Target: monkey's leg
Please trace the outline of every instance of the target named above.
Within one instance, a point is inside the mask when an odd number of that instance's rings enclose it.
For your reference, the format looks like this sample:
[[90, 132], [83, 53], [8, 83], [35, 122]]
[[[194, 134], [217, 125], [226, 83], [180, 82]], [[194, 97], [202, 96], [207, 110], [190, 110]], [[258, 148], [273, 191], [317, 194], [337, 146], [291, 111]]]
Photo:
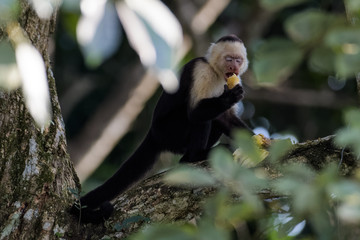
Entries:
[[180, 159], [180, 162], [195, 162], [203, 160], [207, 159], [206, 158], [208, 153], [208, 149], [207, 147], [210, 134], [211, 130], [211, 122], [209, 121], [207, 122], [203, 122], [196, 124], [192, 124], [190, 128], [190, 134], [188, 138], [188, 142], [184, 156]]

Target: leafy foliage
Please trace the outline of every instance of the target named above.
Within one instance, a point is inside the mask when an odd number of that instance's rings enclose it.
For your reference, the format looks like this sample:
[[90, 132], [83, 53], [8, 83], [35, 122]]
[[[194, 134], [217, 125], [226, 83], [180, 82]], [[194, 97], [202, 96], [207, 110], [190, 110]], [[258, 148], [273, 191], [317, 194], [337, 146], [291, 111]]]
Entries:
[[286, 39], [274, 38], [276, 39], [271, 39], [261, 44], [255, 53], [255, 57], [253, 67], [256, 77], [259, 83], [274, 84], [278, 84], [282, 81], [286, 80], [299, 64], [302, 59], [303, 52], [301, 50], [296, 44]]
[[[298, 65], [305, 60], [303, 57], [310, 53], [310, 58], [307, 60], [310, 70], [324, 74], [336, 74], [338, 78], [344, 79], [354, 77], [360, 70], [360, 47], [359, 38], [360, 25], [353, 19], [358, 19], [357, 11], [359, 9], [357, 1], [347, 0], [345, 4], [348, 10], [348, 16], [328, 13], [315, 9], [304, 10], [287, 18], [284, 23], [284, 29], [291, 41], [285, 38], [279, 39], [270, 39], [259, 45], [255, 52], [255, 59], [253, 67], [256, 77], [259, 83], [277, 83], [286, 79], [296, 71]], [[268, 1], [275, 5], [274, 8], [285, 7], [288, 2], [296, 3], [298, 1]], [[347, 18], [353, 18], [352, 22], [347, 21]], [[271, 8], [269, 3], [268, 8]]]
[[344, 120], [347, 126], [343, 128], [338, 131], [336, 137], [335, 141], [339, 146], [344, 147], [350, 147], [355, 153], [358, 158], [360, 157], [360, 111], [357, 109], [353, 109], [345, 111], [344, 116]]

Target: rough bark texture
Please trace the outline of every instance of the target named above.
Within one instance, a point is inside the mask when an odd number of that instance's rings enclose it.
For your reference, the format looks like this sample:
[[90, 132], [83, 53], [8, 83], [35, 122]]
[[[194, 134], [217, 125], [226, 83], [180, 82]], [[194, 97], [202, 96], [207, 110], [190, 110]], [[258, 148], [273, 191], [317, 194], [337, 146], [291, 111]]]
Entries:
[[0, 239], [55, 239], [62, 235], [69, 227], [69, 216], [64, 211], [74, 199], [68, 189], [75, 189], [79, 186], [76, 175], [66, 149], [65, 131], [55, 88], [55, 81], [51, 69], [48, 52], [48, 43], [50, 34], [54, 31], [55, 14], [51, 20], [40, 20], [26, 1], [21, 1], [21, 15], [19, 21], [27, 33], [32, 43], [43, 56], [46, 66], [53, 112], [52, 124], [46, 129], [40, 129], [36, 126], [25, 105], [21, 90], [17, 90], [12, 92], [0, 91], [0, 188]]
[[[214, 194], [215, 189], [211, 188], [201, 188], [193, 189], [174, 187], [169, 186], [161, 182], [162, 174], [159, 174], [141, 182], [120, 196], [114, 201], [116, 210], [113, 216], [103, 225], [96, 226], [92, 225], [83, 226], [82, 233], [83, 238], [96, 239], [100, 239], [105, 236], [117, 239], [122, 239], [126, 237], [130, 234], [140, 230], [147, 222], [153, 223], [162, 222], [195, 222], [202, 214], [202, 205], [206, 199]], [[340, 162], [342, 149], [337, 148], [332, 142], [333, 137], [329, 136], [324, 138], [297, 144], [293, 148], [283, 160], [283, 164], [291, 163], [301, 163], [306, 164], [316, 170], [320, 170], [332, 162], [337, 164]], [[343, 175], [349, 175], [358, 167], [358, 163], [349, 150], [344, 150], [340, 168]], [[277, 175], [270, 163], [265, 161], [263, 165], [275, 178]], [[207, 168], [206, 163], [200, 163], [200, 165]]]

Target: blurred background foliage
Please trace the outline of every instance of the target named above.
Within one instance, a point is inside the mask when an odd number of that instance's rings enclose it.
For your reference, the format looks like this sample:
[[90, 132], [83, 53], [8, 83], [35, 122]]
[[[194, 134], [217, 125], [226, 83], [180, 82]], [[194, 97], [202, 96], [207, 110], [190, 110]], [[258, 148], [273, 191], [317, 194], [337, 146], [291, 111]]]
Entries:
[[[55, 77], [65, 122], [70, 153], [76, 166], [90, 155], [99, 162], [85, 161], [85, 165], [97, 165], [106, 160], [84, 184], [84, 190], [90, 189], [107, 179], [134, 150], [145, 134], [150, 124], [152, 111], [163, 88], [172, 91], [176, 88], [176, 75], [186, 61], [203, 55], [211, 42], [226, 34], [233, 33], [242, 38], [249, 52], [250, 68], [243, 78], [246, 96], [241, 105], [241, 116], [257, 132], [273, 138], [290, 138], [293, 142], [309, 140], [337, 133], [335, 142], [342, 147], [350, 147], [356, 156], [360, 156], [359, 131], [360, 114], [357, 108], [359, 95], [357, 85], [360, 80], [360, 0], [183, 0], [119, 0], [115, 1], [67, 0], [29, 0], [40, 17], [47, 18], [60, 5], [55, 36], [50, 42]], [[330, 166], [318, 174], [303, 166], [290, 166], [281, 170], [284, 175], [273, 182], [259, 169], [248, 169], [233, 161], [231, 153], [223, 149], [214, 152], [210, 160], [214, 173], [196, 169], [179, 169], [167, 180], [179, 184], [185, 178], [200, 186], [217, 184], [222, 190], [205, 204], [203, 218], [199, 220], [196, 227], [190, 224], [180, 226], [172, 225], [149, 227], [134, 239], [189, 239], [229, 239], [233, 236], [247, 231], [249, 239], [254, 232], [264, 239], [291, 239], [295, 237], [307, 239], [346, 239], [352, 226], [358, 226], [360, 219], [360, 187], [357, 179], [346, 179], [339, 176], [335, 166]], [[21, 78], [17, 72], [17, 60], [7, 38], [2, 36], [0, 44], [0, 86], [8, 91], [21, 86]], [[14, 22], [21, 8], [18, 1], [0, 0], [0, 37], [5, 32], [10, 23]], [[270, 161], [277, 162], [290, 146], [288, 142], [278, 141], [270, 150]], [[121, 115], [131, 99], [139, 100], [141, 106], [132, 118]], [[175, 163], [177, 156], [164, 154], [157, 169], [162, 169]], [[260, 198], [258, 192], [269, 188], [282, 197]], [[148, 80], [149, 76], [156, 78], [162, 87], [153, 82], [140, 92], [135, 88]], [[250, 137], [239, 133], [238, 138], [240, 147]], [[235, 203], [231, 197], [233, 193], [240, 193], [242, 197]], [[94, 147], [101, 142], [102, 149], [108, 149], [102, 153]], [[122, 124], [121, 119], [130, 122], [129, 126]], [[243, 151], [254, 149], [250, 146]], [[125, 130], [117, 131], [125, 125]], [[88, 172], [82, 179], [87, 179]]]

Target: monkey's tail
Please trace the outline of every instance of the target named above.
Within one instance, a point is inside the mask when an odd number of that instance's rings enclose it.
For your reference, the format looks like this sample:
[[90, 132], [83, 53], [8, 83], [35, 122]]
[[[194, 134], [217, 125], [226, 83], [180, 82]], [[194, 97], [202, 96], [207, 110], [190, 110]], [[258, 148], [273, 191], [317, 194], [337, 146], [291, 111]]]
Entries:
[[82, 222], [92, 222], [94, 223], [103, 221], [103, 219], [109, 218], [113, 210], [113, 206], [108, 202], [113, 199], [120, 193], [142, 178], [153, 165], [160, 150], [150, 132], [149, 132], [139, 147], [127, 161], [120, 167], [116, 173], [103, 184], [87, 194], [80, 199], [80, 203], [81, 209], [77, 206], [74, 205], [71, 209], [71, 213], [80, 217]]

